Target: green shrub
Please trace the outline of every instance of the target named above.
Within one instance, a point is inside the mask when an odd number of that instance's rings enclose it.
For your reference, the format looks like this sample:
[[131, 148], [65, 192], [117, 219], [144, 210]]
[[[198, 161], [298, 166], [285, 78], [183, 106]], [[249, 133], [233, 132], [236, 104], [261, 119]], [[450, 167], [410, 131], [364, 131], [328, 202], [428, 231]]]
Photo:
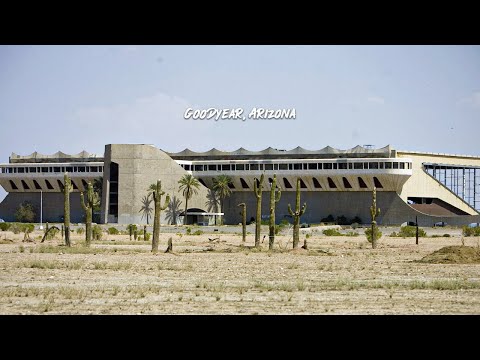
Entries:
[[359, 227], [359, 223], [357, 222], [353, 222], [351, 225], [352, 229], [354, 229], [354, 230], [358, 228]]
[[447, 233], [448, 234], [443, 234], [443, 237], [451, 237], [451, 235]]
[[290, 225], [290, 222], [286, 219], [282, 219], [279, 225], [282, 226], [286, 226]]
[[311, 235], [307, 233], [305, 237], [307, 238], [305, 239], [309, 239], [311, 236]]
[[9, 230], [9, 229], [11, 225], [10, 223], [0, 223], [0, 229], [1, 231], [5, 231]]
[[269, 220], [261, 220], [261, 225], [269, 225]]
[[[371, 227], [370, 227], [365, 230], [365, 234], [367, 238], [367, 239], [371, 244], [372, 240], [372, 231]], [[377, 241], [381, 238], [382, 234], [378, 227], [375, 227], [375, 237]]]
[[[48, 233], [46, 237], [47, 240], [51, 240], [54, 239], [59, 232], [60, 231], [59, 229], [55, 227], [56, 228], [51, 228]], [[46, 229], [45, 230], [46, 232]]]
[[189, 226], [186, 230], [186, 234], [189, 235], [191, 235], [191, 229]]
[[21, 232], [25, 232], [29, 233], [33, 232], [35, 225], [30, 223], [11, 223], [10, 226], [10, 230], [15, 233], [13, 234], [18, 234]]
[[145, 240], [146, 241], [150, 241], [151, 234], [147, 232], [146, 232], [144, 236]]
[[111, 235], [117, 235], [119, 234], [119, 230], [118, 229], [114, 227], [110, 227], [109, 229], [108, 227], [108, 233]]
[[321, 221], [323, 223], [331, 223], [335, 222], [335, 221], [334, 217], [331, 214], [326, 217], [327, 218], [322, 218]]
[[342, 236], [342, 234], [336, 229], [325, 229], [324, 231], [323, 229], [323, 234], [327, 236]]
[[200, 230], [196, 230], [192, 235], [202, 235], [203, 233], [204, 232]]
[[103, 236], [103, 231], [101, 227], [97, 224], [98, 225], [94, 225], [92, 229], [92, 234], [93, 240], [101, 240]]
[[359, 233], [358, 232], [350, 231], [346, 233], [346, 236], [354, 237], [359, 236]]
[[[402, 228], [401, 226], [400, 232], [395, 236], [404, 238], [409, 237], [415, 237], [416, 235], [416, 227], [414, 226], [403, 226]], [[419, 237], [426, 237], [426, 232], [421, 228], [419, 228]]]
[[26, 201], [23, 201], [19, 206], [14, 214], [16, 221], [21, 222], [32, 222], [35, 220], [36, 212], [34, 207], [30, 202]]
[[476, 227], [472, 228], [467, 226], [464, 226], [462, 230], [462, 232], [463, 236], [467, 237], [472, 236], [480, 236], [480, 227]]
[[79, 227], [76, 229], [76, 233], [79, 235], [80, 235], [84, 234], [85, 230], [83, 227]]

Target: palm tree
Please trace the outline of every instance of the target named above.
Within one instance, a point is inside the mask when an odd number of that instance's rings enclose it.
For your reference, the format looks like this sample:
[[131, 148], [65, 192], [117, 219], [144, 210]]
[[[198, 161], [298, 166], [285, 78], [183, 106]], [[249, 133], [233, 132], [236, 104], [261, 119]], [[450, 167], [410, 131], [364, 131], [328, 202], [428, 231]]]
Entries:
[[149, 194], [145, 196], [141, 199], [142, 207], [139, 212], [143, 213], [142, 214], [142, 220], [144, 216], [145, 217], [146, 217], [147, 224], [149, 224], [149, 217], [151, 214], [153, 210], [153, 209], [151, 206], [152, 200], [153, 200], [150, 196], [150, 194]]
[[[224, 201], [225, 197], [229, 196], [232, 192], [229, 186], [232, 182], [231, 178], [227, 175], [220, 175], [213, 179], [213, 190], [217, 193], [220, 198], [220, 212], [223, 212], [224, 206]], [[223, 225], [223, 218], [221, 222]]]
[[185, 174], [178, 182], [180, 185], [178, 190], [183, 191], [183, 195], [185, 199], [184, 225], [186, 225], [187, 217], [188, 201], [193, 195], [198, 193], [198, 188], [199, 190], [200, 185], [199, 181], [190, 174]]

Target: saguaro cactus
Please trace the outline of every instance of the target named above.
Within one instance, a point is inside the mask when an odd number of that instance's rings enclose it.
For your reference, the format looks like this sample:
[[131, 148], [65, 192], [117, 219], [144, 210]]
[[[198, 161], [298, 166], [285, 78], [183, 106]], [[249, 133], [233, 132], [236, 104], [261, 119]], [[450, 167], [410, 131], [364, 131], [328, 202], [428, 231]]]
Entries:
[[160, 225], [160, 219], [161, 211], [167, 208], [170, 201], [169, 195], [166, 196], [165, 202], [163, 208], [161, 205], [161, 198], [165, 193], [161, 188], [161, 181], [157, 179], [156, 189], [153, 193], [154, 203], [154, 224], [153, 233], [152, 248], [152, 252], [154, 253], [158, 252], [159, 241]]
[[80, 193], [80, 199], [81, 205], [85, 213], [85, 218], [86, 232], [85, 234], [86, 246], [90, 246], [92, 238], [92, 219], [94, 203], [94, 192], [92, 183], [89, 181], [87, 186], [87, 190], [86, 203], [85, 201], [83, 192]]
[[274, 175], [272, 185], [271, 183], [270, 198], [270, 206], [269, 211], [270, 209], [269, 230], [269, 250], [272, 250], [273, 248], [275, 236], [275, 204], [278, 203], [281, 197], [281, 190], [276, 191], [276, 175]]
[[306, 202], [300, 210], [300, 178], [297, 178], [296, 193], [296, 204], [295, 211], [292, 211], [290, 204], [288, 204], [288, 211], [291, 216], [293, 216], [294, 220], [293, 237], [293, 247], [295, 250], [298, 246], [299, 240], [299, 229], [300, 217], [305, 213], [306, 209]]
[[377, 223], [375, 219], [380, 213], [380, 208], [377, 208], [376, 203], [376, 187], [373, 188], [372, 197], [372, 205], [370, 208], [370, 212], [372, 220], [371, 224], [372, 240], [372, 248], [375, 249], [377, 244], [376, 243], [376, 233]]
[[260, 243], [261, 221], [261, 213], [262, 193], [264, 177], [264, 174], [262, 174], [259, 181], [259, 185], [257, 187], [257, 182], [255, 179], [254, 184], [254, 193], [256, 197], [257, 201], [256, 218], [255, 229], [256, 227], [255, 234], [255, 246], [256, 248], [260, 247]]
[[242, 242], [245, 242], [246, 240], [246, 205], [245, 203], [241, 203], [237, 205], [242, 207], [241, 216], [242, 214]]
[[65, 238], [65, 242], [66, 246], [70, 247], [71, 246], [70, 237], [70, 192], [72, 192], [73, 188], [70, 179], [68, 175], [68, 172], [65, 172], [64, 177], [64, 187], [63, 191], [64, 195], [64, 224]]

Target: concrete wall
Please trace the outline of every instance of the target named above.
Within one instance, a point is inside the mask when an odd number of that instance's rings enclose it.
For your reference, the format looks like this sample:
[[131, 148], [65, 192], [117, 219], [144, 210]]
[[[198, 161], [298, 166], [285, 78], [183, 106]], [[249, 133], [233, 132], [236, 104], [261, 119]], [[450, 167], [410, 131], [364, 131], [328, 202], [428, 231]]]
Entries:
[[[35, 222], [40, 222], [40, 193], [30, 193], [23, 192], [19, 193], [9, 193], [0, 205], [0, 217], [8, 222], [16, 221], [14, 215], [17, 209], [23, 201], [27, 201], [33, 204], [36, 210], [36, 217]], [[64, 197], [63, 193], [43, 193], [43, 222], [61, 222], [64, 214]], [[80, 196], [78, 192], [72, 192], [70, 195], [70, 214], [72, 223], [84, 222], [84, 213], [80, 203]]]
[[[118, 144], [112, 144], [105, 147], [105, 164], [102, 209], [102, 221], [106, 222], [108, 218], [108, 200], [110, 169], [110, 162], [116, 162], [119, 166], [118, 195], [118, 223], [125, 224], [133, 223], [138, 224], [146, 224], [147, 220], [141, 211], [143, 198], [147, 195], [147, 190], [152, 183], [156, 183], [157, 179], [162, 180], [162, 190], [171, 197], [172, 201], [169, 208], [161, 213], [161, 224], [168, 224], [172, 222], [172, 218], [184, 210], [185, 200], [179, 189], [178, 179], [188, 173], [165, 153], [152, 145]], [[197, 195], [193, 195], [188, 204], [188, 209], [195, 208], [206, 210], [208, 189], [201, 184]], [[153, 224], [153, 201], [151, 205], [152, 211], [148, 222]], [[165, 198], [165, 194], [162, 198], [162, 206]]]
[[[360, 217], [364, 223], [369, 223], [371, 219], [369, 211], [372, 199], [372, 194], [363, 192], [301, 192], [301, 203], [307, 202], [307, 209], [300, 222], [318, 223], [324, 218], [331, 214], [335, 218], [342, 215], [350, 219], [356, 216]], [[402, 200], [396, 192], [385, 192], [377, 191], [377, 206], [381, 209], [381, 213], [377, 220], [379, 224], [388, 225], [395, 225], [414, 220], [417, 215], [420, 226], [433, 226], [436, 222], [443, 221], [451, 225], [461, 225], [480, 221], [480, 216], [441, 217], [424, 214], [412, 208]], [[227, 224], [236, 224], [241, 222], [239, 203], [245, 202], [247, 206], [247, 221], [256, 216], [256, 199], [253, 193], [238, 192], [225, 199], [225, 219]], [[295, 207], [295, 193], [285, 191], [282, 195], [280, 202], [276, 204], [276, 222], [278, 223], [288, 215], [288, 203]], [[264, 192], [262, 199], [262, 215], [269, 215], [269, 192]]]

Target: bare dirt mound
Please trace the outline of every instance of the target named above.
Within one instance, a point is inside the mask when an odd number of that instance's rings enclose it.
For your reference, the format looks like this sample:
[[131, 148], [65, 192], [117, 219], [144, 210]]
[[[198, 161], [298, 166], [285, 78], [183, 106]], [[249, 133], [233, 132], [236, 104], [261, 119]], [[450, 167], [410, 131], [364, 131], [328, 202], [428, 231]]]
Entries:
[[440, 249], [426, 256], [418, 261], [424, 263], [442, 263], [461, 264], [465, 264], [480, 263], [480, 251], [474, 247], [468, 246], [448, 246]]

